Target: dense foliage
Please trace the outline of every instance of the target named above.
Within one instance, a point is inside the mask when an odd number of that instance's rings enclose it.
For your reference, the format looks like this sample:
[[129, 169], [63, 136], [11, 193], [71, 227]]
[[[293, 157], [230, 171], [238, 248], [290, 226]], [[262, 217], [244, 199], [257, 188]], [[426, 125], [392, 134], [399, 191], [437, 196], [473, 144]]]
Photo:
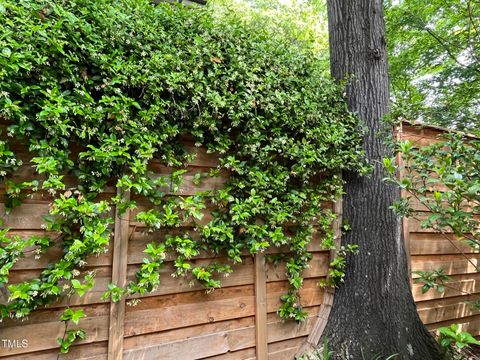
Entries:
[[462, 1], [454, 0], [400, 0], [396, 1], [388, 0], [386, 4], [386, 18], [390, 73], [394, 113], [409, 120], [422, 120], [426, 122], [460, 129], [480, 127], [480, 98], [478, 94], [480, 90], [480, 5], [478, 1], [466, 0]]
[[[159, 273], [168, 252], [174, 256], [175, 275], [195, 278], [210, 290], [220, 286], [218, 274], [231, 272], [231, 263], [242, 262], [242, 256], [284, 245], [291, 249], [284, 259], [291, 288], [283, 298], [280, 316], [301, 321], [306, 316], [297, 295], [302, 283], [301, 275], [311, 257], [306, 249], [312, 234], [318, 228], [325, 232], [324, 249], [333, 247], [330, 224], [335, 215], [320, 207], [322, 202], [336, 199], [341, 192], [343, 182], [336, 174], [343, 169], [363, 169], [362, 153], [356, 120], [347, 110], [339, 88], [323, 76], [324, 66], [308, 41], [300, 41], [271, 30], [266, 22], [252, 21], [225, 10], [218, 16], [209, 8], [190, 8], [166, 4], [154, 6], [146, 0], [62, 0], [1, 0], [0, 6], [0, 115], [9, 125], [0, 142], [1, 174], [5, 190], [7, 210], [19, 205], [24, 197], [35, 192], [49, 193], [52, 200], [50, 215], [45, 222], [46, 236], [25, 238], [10, 236], [7, 228], [1, 231], [0, 266], [0, 285], [8, 289], [9, 301], [0, 305], [1, 317], [25, 317], [32, 311], [65, 295], [82, 295], [92, 287], [95, 273], [83, 271], [91, 255], [105, 252], [111, 237], [113, 220], [109, 216], [113, 205], [124, 211], [138, 207], [135, 201], [127, 201], [121, 195], [99, 198], [108, 184], [149, 200], [151, 209], [137, 213], [137, 218], [151, 230], [171, 230], [171, 234], [147, 245], [145, 259], [134, 280], [123, 289], [111, 283], [104, 296], [114, 299], [154, 290], [160, 283]], [[186, 136], [220, 156], [219, 169], [195, 175], [195, 182], [228, 171], [228, 181], [223, 189], [201, 192], [191, 196], [173, 196], [181, 186], [182, 176], [195, 155], [186, 151], [179, 138]], [[20, 283], [8, 283], [9, 271], [26, 249], [33, 246], [39, 258], [55, 244], [61, 244], [64, 254], [45, 269], [39, 277]], [[31, 152], [35, 175], [23, 181], [13, 181], [12, 176], [21, 163], [9, 146], [11, 139], [24, 143]], [[205, 266], [196, 266], [192, 259], [203, 250], [223, 255], [218, 262]], [[64, 352], [75, 339], [86, 337], [82, 330], [72, 329], [59, 342]], [[172, 169], [170, 174], [160, 176], [148, 167], [153, 158]], [[77, 323], [85, 314], [67, 308], [61, 320]], [[204, 224], [200, 220], [209, 208], [213, 219]], [[200, 239], [184, 228], [185, 223], [193, 225]], [[47, 234], [60, 234], [54, 239]]]
[[324, 69], [326, 74], [329, 73], [328, 30], [328, 26], [326, 6], [326, 1], [321, 0], [215, 0], [211, 0], [207, 3], [215, 8], [215, 11], [220, 12], [224, 9], [237, 12], [251, 21], [266, 22], [273, 32], [280, 32], [291, 40], [309, 43], [314, 49], [318, 57], [324, 61]]

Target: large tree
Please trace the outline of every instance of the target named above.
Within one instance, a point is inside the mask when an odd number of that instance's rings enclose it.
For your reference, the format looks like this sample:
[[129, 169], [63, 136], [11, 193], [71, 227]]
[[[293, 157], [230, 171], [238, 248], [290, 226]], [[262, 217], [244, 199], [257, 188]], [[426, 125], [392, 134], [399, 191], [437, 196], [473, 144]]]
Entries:
[[367, 156], [373, 167], [372, 173], [365, 178], [353, 173], [344, 173], [346, 183], [343, 210], [344, 216], [351, 225], [351, 231], [342, 237], [342, 244], [359, 244], [360, 254], [348, 257], [345, 284], [337, 290], [328, 323], [324, 335], [337, 359], [369, 359], [373, 356], [399, 354], [401, 359], [439, 359], [440, 355], [436, 343], [419, 319], [410, 289], [406, 258], [400, 220], [388, 207], [401, 196], [398, 189], [384, 182], [381, 159], [391, 156], [383, 131], [382, 119], [389, 112], [389, 92], [383, 2], [379, 0], [328, 0], [328, 8], [331, 72], [337, 80], [346, 80], [346, 96], [349, 108], [358, 115], [365, 125], [364, 144]]

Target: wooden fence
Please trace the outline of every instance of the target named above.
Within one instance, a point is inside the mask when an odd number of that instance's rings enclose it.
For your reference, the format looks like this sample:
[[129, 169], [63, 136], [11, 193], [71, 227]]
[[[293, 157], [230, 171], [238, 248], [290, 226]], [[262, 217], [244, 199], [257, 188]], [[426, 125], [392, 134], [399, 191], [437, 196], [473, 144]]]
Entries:
[[[462, 328], [476, 336], [480, 336], [480, 312], [472, 310], [467, 302], [480, 298], [480, 275], [472, 264], [480, 266], [480, 254], [476, 252], [469, 246], [458, 241], [453, 234], [445, 234], [437, 233], [429, 229], [423, 229], [420, 225], [421, 216], [427, 217], [429, 213], [425, 207], [418, 203], [413, 203], [413, 208], [420, 211], [420, 219], [404, 219], [404, 231], [406, 244], [409, 252], [411, 271], [423, 271], [443, 268], [446, 274], [452, 279], [446, 283], [445, 291], [441, 293], [431, 290], [422, 295], [421, 285], [413, 282], [412, 289], [419, 314], [422, 320], [430, 330], [453, 323], [460, 323]], [[423, 146], [437, 141], [443, 130], [438, 128], [430, 127], [423, 128], [405, 123], [398, 130], [402, 139], [410, 139], [418, 146]], [[461, 250], [467, 255], [462, 255]]]
[[[326, 276], [331, 253], [320, 250], [321, 235], [317, 233], [310, 245], [313, 256], [310, 268], [304, 272], [305, 281], [301, 294], [301, 303], [310, 315], [305, 323], [282, 322], [275, 312], [280, 304], [280, 297], [288, 288], [284, 268], [267, 263], [263, 255], [251, 256], [245, 255], [242, 263], [234, 266], [234, 272], [222, 281], [222, 288], [208, 294], [201, 287], [181, 278], [172, 278], [173, 266], [171, 260], [161, 271], [161, 284], [156, 292], [143, 297], [137, 306], [128, 306], [123, 300], [115, 304], [100, 298], [110, 282], [121, 284], [132, 278], [143, 258], [144, 246], [153, 239], [161, 240], [166, 235], [162, 232], [146, 233], [141, 224], [134, 221], [136, 211], [120, 216], [112, 213], [115, 219], [115, 235], [106, 254], [88, 260], [87, 270], [96, 272], [95, 287], [82, 298], [63, 299], [49, 308], [36, 311], [25, 321], [6, 319], [0, 325], [0, 359], [56, 359], [58, 352], [57, 337], [61, 337], [66, 329], [58, 319], [66, 305], [84, 308], [87, 317], [81, 320], [78, 327], [86, 330], [87, 338], [71, 348], [61, 359], [152, 359], [292, 359], [299, 349], [317, 341], [327, 320], [333, 297], [332, 291], [318, 287], [319, 281]], [[412, 270], [426, 270], [443, 266], [452, 279], [444, 294], [429, 292], [421, 295], [420, 284], [412, 285], [420, 316], [431, 330], [452, 322], [463, 323], [469, 331], [479, 334], [480, 316], [472, 313], [464, 302], [480, 291], [479, 275], [448, 241], [437, 234], [421, 229], [417, 221], [407, 220], [404, 225], [409, 246]], [[0, 213], [13, 234], [25, 236], [44, 233], [42, 215], [46, 214], [51, 200], [47, 195], [37, 194], [7, 216], [0, 203]], [[61, 254], [61, 248], [53, 248], [47, 255], [38, 260], [30, 253], [15, 265], [10, 277], [12, 284], [36, 277], [46, 265]], [[193, 183], [193, 175], [218, 165], [217, 157], [191, 146], [191, 151], [197, 151], [197, 158], [188, 169], [180, 194], [187, 195], [199, 190]], [[430, 128], [422, 130], [404, 124], [401, 135], [422, 144], [435, 140], [440, 131]], [[14, 176], [17, 180], [26, 178], [33, 171], [27, 154], [19, 144], [16, 148], [25, 164]], [[224, 181], [220, 178], [207, 181], [200, 190], [221, 187]], [[199, 264], [207, 263], [212, 259], [203, 254], [194, 260]], [[160, 174], [169, 170], [156, 163], [151, 165]], [[469, 253], [472, 261], [478, 261], [480, 254]], [[333, 204], [334, 211], [341, 212], [341, 203]], [[340, 219], [334, 226], [338, 235]], [[108, 189], [112, 195], [116, 189]]]

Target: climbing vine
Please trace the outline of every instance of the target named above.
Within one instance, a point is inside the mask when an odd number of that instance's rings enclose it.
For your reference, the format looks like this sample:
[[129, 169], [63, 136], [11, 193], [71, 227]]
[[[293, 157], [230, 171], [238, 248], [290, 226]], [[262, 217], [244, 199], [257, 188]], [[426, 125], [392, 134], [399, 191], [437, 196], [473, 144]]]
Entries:
[[[365, 170], [357, 119], [347, 111], [340, 88], [324, 76], [323, 63], [310, 44], [270, 30], [267, 24], [249, 20], [225, 10], [219, 18], [209, 7], [193, 8], [167, 4], [153, 5], [147, 0], [56, 0], [1, 0], [0, 7], [0, 113], [4, 126], [0, 143], [0, 170], [7, 213], [37, 192], [51, 197], [50, 214], [45, 217], [45, 236], [21, 237], [9, 234], [7, 227], [0, 232], [0, 287], [7, 288], [8, 300], [0, 305], [1, 317], [22, 318], [64, 296], [83, 295], [94, 285], [95, 273], [85, 270], [91, 256], [106, 253], [112, 234], [112, 208], [122, 211], [138, 209], [137, 198], [148, 199], [149, 209], [137, 211], [136, 219], [152, 231], [164, 230], [168, 235], [147, 245], [143, 263], [125, 289], [111, 283], [103, 296], [116, 301], [125, 296], [150, 292], [162, 285], [159, 273], [168, 256], [173, 258], [174, 276], [187, 276], [211, 290], [221, 286], [220, 275], [232, 272], [232, 264], [242, 262], [242, 256], [263, 252], [272, 247], [287, 246], [290, 252], [283, 257], [291, 290], [283, 296], [279, 316], [300, 321], [306, 318], [299, 297], [303, 273], [312, 255], [306, 250], [314, 231], [325, 231], [324, 249], [335, 247], [330, 226], [335, 217], [322, 203], [336, 200], [342, 191], [341, 170]], [[188, 152], [182, 139], [187, 139], [219, 156], [219, 167], [193, 176], [194, 184], [222, 175], [228, 178], [224, 187], [184, 196], [179, 193], [190, 163], [195, 160], [195, 152]], [[9, 270], [32, 247], [37, 259], [57, 244], [63, 248], [62, 255], [46, 267], [38, 277], [19, 283], [9, 283]], [[13, 141], [26, 145], [34, 171], [30, 178], [19, 182], [12, 176], [23, 163], [9, 145]], [[77, 338], [88, 336], [81, 329], [66, 330], [64, 338], [57, 339], [64, 353]], [[200, 266], [191, 260], [203, 251], [220, 255], [218, 262]], [[66, 309], [60, 320], [76, 324], [86, 314]], [[172, 170], [167, 174], [159, 174], [151, 167], [152, 159]], [[106, 196], [112, 187], [120, 189], [119, 195]], [[120, 193], [130, 191], [133, 200], [126, 200]], [[341, 269], [334, 275], [341, 281]], [[212, 219], [204, 222], [207, 212]]]

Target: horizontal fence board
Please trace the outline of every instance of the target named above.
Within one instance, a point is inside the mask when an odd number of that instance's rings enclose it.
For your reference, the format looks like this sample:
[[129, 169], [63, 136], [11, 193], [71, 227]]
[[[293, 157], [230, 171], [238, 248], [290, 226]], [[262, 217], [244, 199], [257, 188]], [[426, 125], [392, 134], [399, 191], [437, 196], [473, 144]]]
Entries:
[[[320, 305], [323, 300], [323, 289], [319, 285], [320, 279], [305, 279], [304, 283], [300, 291], [300, 304], [304, 307], [310, 307]], [[288, 291], [288, 281], [281, 282], [267, 283], [267, 313], [274, 313], [278, 310], [282, 303], [280, 297]]]
[[[252, 285], [232, 288], [218, 289], [212, 294], [207, 294], [203, 291], [183, 294], [173, 296], [149, 298], [142, 301], [139, 307], [130, 307], [126, 309], [125, 322], [125, 337], [141, 334], [166, 330], [174, 328], [184, 327], [206, 323], [250, 316], [254, 315], [254, 298]], [[160, 307], [163, 311], [158, 311]]]
[[[62, 354], [60, 358], [62, 360], [76, 360], [80, 359], [85, 360], [107, 360], [107, 343], [105, 340], [104, 342], [92, 343], [93, 344], [72, 345], [68, 353], [66, 354]], [[58, 360], [58, 348], [53, 350], [49, 350], [22, 354], [18, 354], [10, 356], [2, 357], [2, 360]]]
[[454, 297], [448, 297], [439, 299], [435, 299], [417, 302], [416, 305], [418, 311], [425, 310], [429, 310], [438, 307], [448, 306], [453, 304], [466, 303], [471, 302], [478, 299], [478, 295], [473, 294], [471, 295], [461, 295]]
[[[52, 317], [51, 321], [37, 324], [21, 324], [14, 326], [5, 327], [1, 329], [1, 337], [7, 339], [28, 339], [28, 347], [24, 348], [12, 348], [0, 347], [0, 356], [11, 355], [28, 352], [58, 348], [58, 344], [56, 340], [58, 337], [62, 338], [65, 330], [64, 323], [59, 321], [57, 317]], [[78, 326], [73, 327], [83, 329], [87, 332], [87, 336], [85, 340], [81, 340], [77, 343], [82, 344], [108, 340], [108, 325], [109, 315], [103, 316], [92, 316], [80, 319]], [[70, 329], [73, 328], [70, 324]]]
[[[6, 214], [4, 204], [0, 202], [0, 217], [4, 222], [2, 226], [4, 228], [10, 228], [16, 230], [41, 230], [45, 224], [44, 217], [49, 214], [49, 209], [50, 205], [46, 203], [36, 204], [26, 203], [14, 208], [10, 214]], [[114, 214], [112, 209], [108, 215], [113, 218]]]
[[[411, 208], [416, 211], [420, 212], [424, 212], [428, 213], [431, 210], [426, 206], [431, 203], [435, 203], [433, 196], [433, 192], [428, 194], [429, 199], [427, 203], [423, 202], [412, 196], [409, 199], [409, 203]], [[463, 201], [462, 206], [461, 205], [462, 210], [472, 212], [477, 215], [479, 212], [478, 207], [477, 210], [474, 208], [479, 206], [474, 202], [469, 202]], [[439, 184], [439, 186], [444, 190], [452, 191], [451, 190]], [[432, 178], [436, 178], [435, 174], [431, 174]], [[448, 204], [444, 202], [444, 207], [448, 207]]]
[[123, 354], [123, 359], [128, 360], [135, 360], [139, 359], [146, 360], [157, 360], [161, 354], [162, 359], [199, 359], [199, 358], [211, 356], [228, 351], [228, 345], [227, 334], [223, 333], [215, 333], [178, 341], [171, 343], [165, 343], [134, 350], [126, 350]]
[[[133, 298], [154, 297], [154, 296], [171, 294], [189, 292], [196, 290], [205, 291], [204, 287], [194, 279], [182, 277], [172, 277], [173, 267], [163, 268], [160, 272], [160, 284], [157, 290], [150, 293], [147, 293], [142, 296], [136, 294], [130, 297]], [[234, 272], [226, 277], [221, 274], [218, 278], [221, 282], [223, 288], [228, 287], [253, 284], [253, 265], [247, 262], [243, 264], [232, 265]], [[135, 271], [138, 269], [136, 268], [129, 268], [128, 275], [128, 279], [133, 280]]]
[[280, 351], [289, 349], [294, 348], [298, 348], [302, 342], [306, 340], [306, 338], [304, 337], [297, 337], [299, 338], [295, 338], [277, 342], [272, 343], [268, 344], [268, 348], [270, 355], [274, 352], [280, 352]]
[[424, 301], [428, 300], [446, 298], [451, 297], [455, 297], [464, 295], [468, 295], [480, 293], [480, 273], [474, 274], [469, 274], [457, 276], [452, 276], [451, 280], [446, 282], [445, 291], [441, 293], [437, 291], [432, 289], [427, 292], [423, 294], [421, 291], [422, 283], [418, 284], [414, 283], [412, 287], [412, 291], [416, 302]]
[[24, 204], [18, 207], [14, 208], [10, 214], [6, 215], [4, 204], [0, 204], [0, 218], [2, 218], [4, 222], [2, 226], [5, 228], [21, 229], [23, 230], [30, 229], [37, 230], [41, 229], [44, 223], [43, 216], [48, 214], [49, 210], [49, 204]]
[[256, 352], [254, 347], [251, 348], [237, 351], [231, 352], [230, 351], [224, 354], [214, 356], [206, 358], [203, 359], [208, 360], [255, 360], [256, 358]]
[[124, 345], [124, 350], [138, 350], [153, 344], [160, 344], [164, 343], [175, 342], [204, 334], [223, 333], [228, 333], [229, 347], [233, 352], [244, 347], [240, 344], [254, 344], [253, 332], [251, 337], [245, 336], [235, 339], [232, 334], [240, 330], [254, 327], [254, 316], [237, 319], [228, 320], [182, 328], [177, 328], [161, 332], [138, 335], [125, 338]]
[[429, 324], [443, 321], [461, 318], [478, 314], [480, 313], [480, 311], [472, 309], [471, 305], [465, 302], [456, 303], [442, 306], [439, 304], [429, 309], [418, 309], [419, 316], [425, 324]]
[[460, 325], [460, 330], [470, 332], [474, 336], [480, 336], [480, 315], [475, 315], [469, 317], [453, 319], [426, 325], [427, 329], [433, 331], [441, 327], [447, 327], [455, 323]]
[[268, 343], [272, 343], [289, 339], [306, 336], [309, 334], [315, 324], [318, 312], [320, 307], [318, 305], [313, 307], [303, 309], [308, 312], [308, 316], [305, 322], [299, 324], [293, 321], [288, 321], [286, 322], [279, 319], [277, 314], [268, 314], [267, 320], [268, 324], [267, 335]]
[[[60, 244], [50, 247], [45, 254], [41, 254], [37, 260], [35, 257], [34, 248], [26, 249], [25, 252], [25, 257], [18, 260], [16, 264], [12, 268], [12, 270], [31, 270], [36, 269], [41, 270], [48, 266], [48, 264], [53, 263], [61, 259], [63, 255], [63, 250]], [[111, 243], [106, 253], [98, 255], [91, 255], [86, 258], [86, 266], [93, 267], [111, 266], [112, 262], [112, 258]]]
[[436, 256], [450, 254], [460, 254], [461, 252], [468, 254], [478, 253], [478, 250], [476, 250], [465, 242], [457, 239], [457, 238], [451, 235], [446, 235], [435, 233], [414, 233], [410, 235], [410, 250], [412, 256], [419, 255], [427, 255]]
[[[216, 355], [231, 353], [252, 348], [255, 344], [255, 334], [254, 321], [253, 317], [249, 317], [249, 323], [242, 319], [244, 327], [234, 328], [228, 326], [223, 328], [228, 330], [220, 331], [206, 335], [201, 335], [208, 331], [205, 327], [201, 328], [194, 328], [195, 332], [190, 331], [191, 334], [198, 334], [190, 337], [188, 328], [185, 330], [187, 338], [169, 342], [164, 339], [160, 342], [157, 335], [156, 342], [151, 342], [152, 338], [144, 337], [144, 342], [137, 344], [136, 348], [127, 350], [129, 355], [129, 359], [143, 358], [144, 354], [148, 354], [144, 359], [154, 359], [153, 355], [163, 354], [165, 359], [176, 359], [175, 354], [182, 353], [182, 348], [189, 348], [196, 345], [202, 349], [199, 354], [192, 358], [201, 358], [204, 347], [208, 347], [209, 341], [215, 338], [217, 342], [214, 350], [218, 352]], [[277, 316], [269, 316], [267, 322], [267, 330], [269, 342], [272, 343], [292, 338], [300, 337], [304, 337], [313, 324], [314, 314], [318, 311], [318, 307], [306, 309], [311, 315], [305, 324], [298, 325], [293, 322], [286, 324], [279, 320]], [[124, 346], [130, 345], [127, 338]], [[245, 355], [248, 351], [245, 351], [239, 354]], [[164, 348], [168, 349], [166, 353], [162, 351]], [[145, 341], [148, 338], [150, 342]], [[159, 345], [151, 345], [155, 343]], [[171, 358], [169, 354], [173, 354]]]
[[275, 351], [269, 352], [268, 357], [269, 360], [291, 360], [295, 355], [298, 349], [298, 346], [294, 346], [296, 347], [292, 347]]
[[[412, 256], [411, 265], [413, 271], [430, 271], [439, 269], [443, 269], [445, 274], [450, 275], [473, 273], [478, 272], [478, 268], [480, 264], [480, 254], [469, 254], [465, 257], [459, 254], [460, 255], [444, 255]], [[414, 278], [419, 276], [414, 274]]]
[[[431, 228], [425, 228], [421, 226], [421, 221], [426, 220], [430, 214], [431, 213], [424, 212], [426, 213], [419, 214], [419, 215], [408, 219], [409, 229], [410, 233], [437, 233], [439, 232]], [[446, 228], [442, 230], [446, 234], [452, 234], [452, 230], [450, 228]], [[478, 215], [474, 215], [473, 217], [476, 221], [480, 221], [480, 216]]]

